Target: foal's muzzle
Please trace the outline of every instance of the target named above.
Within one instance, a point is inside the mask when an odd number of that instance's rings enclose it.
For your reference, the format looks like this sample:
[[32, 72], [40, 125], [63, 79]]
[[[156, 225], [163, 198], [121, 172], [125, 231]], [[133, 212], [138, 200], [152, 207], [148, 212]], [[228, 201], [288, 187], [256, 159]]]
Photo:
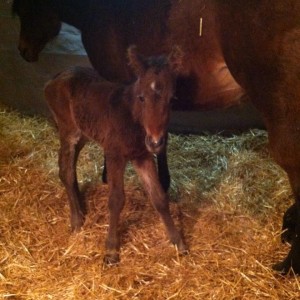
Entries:
[[160, 153], [165, 146], [165, 140], [166, 140], [164, 136], [161, 137], [157, 139], [155, 139], [151, 136], [147, 135], [145, 139], [145, 143], [147, 148], [149, 152], [156, 154]]

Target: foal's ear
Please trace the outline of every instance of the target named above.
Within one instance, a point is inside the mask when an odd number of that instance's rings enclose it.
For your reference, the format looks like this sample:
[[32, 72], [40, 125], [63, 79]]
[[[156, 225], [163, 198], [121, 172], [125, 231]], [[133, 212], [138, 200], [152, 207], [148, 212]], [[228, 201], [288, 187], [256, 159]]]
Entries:
[[168, 61], [171, 68], [175, 74], [179, 74], [182, 70], [183, 72], [183, 62], [184, 54], [182, 50], [179, 46], [174, 46], [171, 52], [168, 57]]
[[128, 48], [127, 52], [129, 63], [135, 75], [138, 77], [140, 76], [145, 72], [146, 68], [144, 60], [142, 56], [138, 54], [137, 49], [138, 48], [134, 45]]

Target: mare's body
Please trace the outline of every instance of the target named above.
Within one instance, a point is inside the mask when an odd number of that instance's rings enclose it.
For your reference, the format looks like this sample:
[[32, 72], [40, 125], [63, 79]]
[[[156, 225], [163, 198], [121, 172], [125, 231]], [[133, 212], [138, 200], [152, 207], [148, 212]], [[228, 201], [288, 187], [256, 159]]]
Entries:
[[[132, 79], [132, 73], [126, 63], [126, 50], [130, 44], [135, 44], [144, 55], [158, 55], [169, 52], [173, 45], [179, 45], [186, 57], [183, 63], [184, 74], [178, 78], [177, 99], [172, 109], [191, 110], [230, 106], [239, 102], [245, 93], [232, 77], [224, 61], [219, 42], [217, 38], [214, 8], [211, 1], [199, 0], [128, 0], [124, 1], [118, 0], [14, 0], [13, 11], [19, 15], [21, 20], [21, 30], [19, 47], [21, 55], [28, 61], [34, 61], [38, 59], [38, 54], [50, 38], [55, 36], [60, 31], [60, 20], [76, 27], [81, 31], [83, 44], [93, 67], [107, 80], [118, 81], [124, 81]], [[200, 29], [200, 17], [203, 21]], [[47, 33], [45, 27], [51, 29]]]

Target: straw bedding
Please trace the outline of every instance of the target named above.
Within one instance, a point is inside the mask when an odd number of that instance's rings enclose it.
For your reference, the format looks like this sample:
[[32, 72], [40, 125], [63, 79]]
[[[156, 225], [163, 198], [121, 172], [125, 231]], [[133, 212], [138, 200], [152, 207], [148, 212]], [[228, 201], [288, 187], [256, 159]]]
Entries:
[[178, 227], [182, 230], [190, 250], [190, 255], [181, 257], [167, 240], [162, 225], [142, 189], [132, 169], [128, 168], [125, 179], [127, 200], [120, 226], [122, 237], [121, 260], [119, 266], [109, 267], [103, 265], [104, 245], [108, 222], [107, 203], [108, 187], [100, 182], [102, 167], [102, 151], [91, 142], [83, 151], [78, 165], [79, 179], [88, 207], [88, 214], [83, 230], [75, 235], [70, 232], [68, 203], [65, 192], [58, 178], [57, 151], [59, 145], [55, 128], [45, 119], [26, 117], [0, 106], [0, 296], [4, 299], [214, 299], [296, 299], [300, 297], [299, 279], [291, 272], [286, 278], [270, 270], [272, 264], [283, 258], [289, 249], [288, 245], [281, 245], [280, 236], [282, 214], [293, 201], [285, 173], [272, 160], [268, 153], [266, 132], [255, 130], [234, 136], [211, 135], [187, 136], [170, 135], [169, 162], [172, 179], [170, 194], [172, 214]]

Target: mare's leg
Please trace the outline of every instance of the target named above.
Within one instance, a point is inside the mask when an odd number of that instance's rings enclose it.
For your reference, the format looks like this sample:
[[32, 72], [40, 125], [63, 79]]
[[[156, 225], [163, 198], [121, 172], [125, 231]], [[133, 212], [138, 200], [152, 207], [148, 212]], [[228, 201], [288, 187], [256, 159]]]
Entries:
[[125, 201], [124, 186], [124, 173], [126, 165], [126, 161], [122, 157], [114, 156], [106, 156], [106, 161], [108, 173], [107, 172], [108, 177], [109, 193], [109, 197], [108, 206], [110, 215], [109, 220], [109, 226], [108, 233], [106, 241], [106, 253], [104, 258], [104, 262], [108, 264], [114, 264], [119, 262], [119, 255], [120, 241], [118, 231], [118, 225], [120, 217], [120, 214], [124, 206]]
[[106, 184], [107, 182], [107, 169], [106, 162], [106, 158], [104, 155], [103, 167], [102, 178], [102, 182]]
[[275, 265], [274, 269], [284, 273], [288, 272], [291, 267], [295, 273], [300, 274], [300, 142], [300, 133], [298, 129], [297, 122], [298, 118], [297, 107], [294, 107], [295, 102], [287, 100], [285, 110], [290, 113], [287, 117], [282, 120], [280, 115], [276, 122], [270, 123], [268, 127], [270, 148], [275, 159], [279, 164], [287, 173], [295, 201], [295, 203], [286, 213], [284, 219], [284, 226], [288, 228], [288, 239], [290, 239], [291, 245], [291, 250], [285, 259], [281, 262]]
[[288, 208], [283, 217], [283, 221], [282, 230], [281, 239], [283, 243], [286, 242], [291, 243], [295, 235], [295, 232], [297, 220], [297, 207], [295, 203], [293, 205]]
[[168, 134], [166, 137], [166, 145], [164, 151], [163, 151], [157, 155], [157, 159], [158, 173], [160, 183], [164, 191], [167, 192], [170, 186], [170, 177], [167, 159], [167, 150]]
[[153, 157], [149, 154], [148, 158], [133, 161], [133, 164], [138, 174], [141, 179], [144, 186], [155, 208], [158, 212], [166, 228], [167, 233], [170, 240], [173, 244], [177, 246], [180, 252], [186, 252], [187, 248], [180, 234], [175, 226], [169, 210], [169, 200], [167, 195], [162, 188], [159, 181]]
[[59, 155], [59, 174], [60, 178], [66, 189], [69, 201], [70, 209], [70, 213], [71, 227], [74, 232], [80, 229], [84, 222], [85, 207], [84, 203], [81, 198], [79, 190], [76, 172], [76, 165], [77, 161], [80, 151], [85, 144], [85, 140], [78, 134], [70, 134], [65, 137], [61, 137], [61, 145]]
[[167, 192], [170, 186], [170, 177], [167, 160], [167, 155], [165, 151], [157, 155], [157, 159], [158, 171], [159, 181], [164, 191]]
[[293, 233], [290, 237], [291, 237], [291, 249], [288, 255], [285, 260], [273, 266], [273, 268], [286, 274], [292, 266], [292, 268], [296, 274], [300, 274], [300, 169], [299, 172], [293, 172], [288, 174], [295, 198], [295, 203], [292, 209], [292, 213], [294, 214], [294, 219], [295, 225]]

